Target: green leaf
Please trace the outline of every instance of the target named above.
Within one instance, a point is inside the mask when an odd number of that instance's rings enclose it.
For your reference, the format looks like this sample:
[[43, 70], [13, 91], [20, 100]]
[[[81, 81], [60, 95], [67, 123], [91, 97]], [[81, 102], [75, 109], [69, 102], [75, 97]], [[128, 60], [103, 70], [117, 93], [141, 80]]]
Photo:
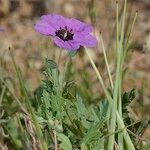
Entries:
[[93, 141], [97, 141], [100, 137], [102, 135], [100, 131], [100, 130], [103, 126], [104, 122], [100, 121], [99, 122], [92, 126], [91, 127], [87, 132], [85, 136], [84, 137], [82, 142], [86, 144], [88, 144]]
[[68, 54], [69, 57], [73, 57], [77, 54], [77, 50], [71, 50], [73, 51], [69, 51]]
[[123, 109], [122, 107], [123, 117], [124, 119], [126, 124], [129, 125], [131, 122], [130, 118], [128, 114], [127, 107], [131, 101], [135, 98], [135, 89], [133, 89], [129, 91], [124, 93], [122, 97], [122, 103]]
[[87, 110], [85, 106], [82, 101], [82, 98], [78, 95], [76, 96], [77, 100], [77, 109], [79, 117], [82, 118], [84, 116], [86, 116], [88, 111]]
[[47, 123], [47, 119], [46, 121], [43, 117], [39, 116], [36, 115], [36, 120], [37, 118], [38, 123]]
[[45, 105], [46, 109], [50, 107], [50, 97], [49, 93], [45, 90], [43, 90], [42, 96], [42, 100]]
[[57, 65], [53, 60], [45, 59], [45, 62], [48, 68], [52, 69], [56, 69], [57, 67]]
[[87, 146], [83, 143], [81, 145], [81, 150], [88, 150]]
[[50, 109], [52, 107], [50, 103], [51, 98], [48, 92], [44, 89], [42, 95], [41, 102], [42, 100], [42, 106], [41, 104], [42, 108], [41, 106], [42, 112], [44, 116], [43, 116], [45, 120], [45, 116], [47, 119], [52, 117], [52, 113]]
[[142, 149], [143, 150], [149, 150], [150, 148], [150, 143], [146, 144]]
[[106, 119], [105, 120], [109, 118], [107, 118], [108, 116], [108, 112], [109, 104], [107, 100], [102, 100], [101, 102], [100, 100], [99, 112], [99, 116], [100, 120]]
[[104, 150], [104, 138], [100, 138], [96, 141], [95, 140], [94, 147], [93, 145], [91, 149], [96, 150]]
[[130, 103], [135, 97], [135, 89], [130, 90], [132, 91], [126, 92], [124, 93], [122, 97], [123, 105], [123, 106], [127, 106], [129, 102]]
[[60, 146], [62, 150], [72, 150], [72, 148], [73, 150], [72, 145], [68, 137], [65, 135], [61, 133], [57, 133], [58, 139], [61, 143]]
[[91, 122], [87, 121], [88, 120], [92, 119], [90, 117], [90, 111], [87, 110], [83, 102], [82, 103], [82, 98], [78, 95], [76, 96], [77, 100], [76, 105], [77, 109], [77, 113], [79, 120], [81, 120], [83, 126], [88, 129], [90, 126]]
[[[136, 135], [138, 135], [145, 129], [150, 125], [150, 120], [146, 119], [142, 120], [144, 121], [141, 121], [139, 126], [136, 130]], [[136, 128], [136, 127], [135, 126], [135, 128]]]

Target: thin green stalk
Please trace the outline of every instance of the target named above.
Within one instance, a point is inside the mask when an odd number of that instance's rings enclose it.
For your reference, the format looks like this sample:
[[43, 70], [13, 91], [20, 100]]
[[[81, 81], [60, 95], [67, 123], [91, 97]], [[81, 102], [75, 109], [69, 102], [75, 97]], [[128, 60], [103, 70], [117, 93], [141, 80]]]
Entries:
[[[123, 46], [124, 36], [125, 32], [124, 34], [125, 28], [126, 13], [127, 1], [128, 0], [125, 0], [124, 4], [124, 8], [122, 22], [121, 34], [120, 41], [119, 40], [119, 32], [118, 30], [117, 37], [117, 44], [118, 42], [117, 47], [118, 45], [117, 50], [117, 54], [118, 54], [120, 58], [119, 63], [119, 73], [118, 73], [121, 81], [122, 79], [120, 78], [122, 78], [121, 74], [122, 70], [122, 63], [123, 65], [124, 61], [122, 61], [124, 53], [123, 50]], [[119, 101], [118, 103], [119, 105], [118, 110], [122, 110], [122, 106], [121, 103], [123, 102]], [[118, 23], [118, 20], [117, 21]], [[120, 112], [121, 114], [121, 111]]]
[[[122, 98], [121, 94], [122, 90], [122, 81], [120, 77], [119, 79], [119, 88], [118, 86], [119, 90], [118, 101], [118, 111], [120, 115], [121, 118], [122, 116]], [[123, 150], [123, 144], [124, 146], [123, 140], [123, 136], [122, 132], [119, 132], [118, 135], [118, 142], [119, 150]], [[120, 129], [119, 125], [118, 127], [118, 131]], [[119, 75], [122, 77], [122, 74]]]
[[129, 43], [131, 35], [132, 35], [134, 26], [137, 19], [138, 12], [137, 10], [133, 20], [130, 30], [129, 34], [127, 38], [126, 42], [125, 46], [126, 45], [124, 49], [125, 49], [124, 52], [123, 58], [122, 61], [122, 65], [124, 61], [127, 54], [127, 51], [129, 47]]
[[[102, 79], [101, 75], [98, 70], [88, 51], [85, 47], [85, 51], [88, 57], [95, 72], [99, 80], [100, 84], [102, 87], [106, 96], [106, 97], [109, 102], [110, 106], [112, 105], [112, 100], [113, 102], [112, 98], [106, 88]], [[121, 128], [125, 128], [123, 132], [124, 133], [123, 135], [125, 140], [128, 140], [125, 142], [128, 142], [130, 146], [130, 150], [135, 150], [131, 140], [126, 130], [124, 123], [117, 110], [115, 110], [115, 111], [117, 118], [117, 122], [120, 127]]]
[[4, 95], [4, 94], [6, 90], [6, 85], [4, 85], [2, 89], [2, 91], [0, 97], [0, 106], [1, 106]]
[[67, 74], [67, 70], [69, 66], [69, 64], [71, 60], [70, 56], [69, 58], [66, 59], [68, 60], [66, 60], [64, 69], [62, 77], [62, 81], [64, 82]]
[[100, 35], [100, 40], [102, 47], [102, 49], [103, 53], [106, 66], [109, 78], [111, 87], [113, 91], [113, 87], [114, 89], [113, 85], [112, 76], [111, 75], [108, 63], [108, 61], [105, 48], [104, 45], [103, 38], [101, 34]]
[[[137, 19], [138, 11], [136, 11], [132, 24], [127, 38], [125, 46], [126, 45], [128, 45], [130, 38], [132, 34], [135, 23]], [[125, 49], [126, 49], [126, 48], [125, 47]]]
[[[128, 128], [133, 126], [137, 124], [138, 123], [142, 122], [144, 120], [141, 120], [137, 121], [129, 125], [125, 126], [125, 128], [121, 128], [117, 130], [113, 133], [109, 133], [105, 135], [102, 135], [103, 138], [106, 138], [113, 134], [123, 132], [125, 129], [129, 131], [129, 129]], [[120, 148], [118, 149], [120, 150]]]
[[[101, 43], [102, 47], [103, 54], [106, 66], [109, 79], [112, 91], [113, 91], [114, 87], [111, 74], [110, 71], [108, 63], [108, 61], [105, 48], [104, 45], [102, 34], [100, 33], [101, 34], [97, 36], [98, 42], [99, 46], [100, 44], [99, 43]], [[108, 112], [109, 116], [111, 115], [111, 109], [110, 106]], [[109, 118], [110, 118], [111, 117], [109, 117]], [[108, 122], [109, 124], [109, 121]], [[108, 126], [109, 126], [109, 125], [108, 124]]]
[[[116, 78], [115, 85], [114, 89], [113, 100], [111, 112], [110, 128], [110, 132], [115, 132], [116, 126], [116, 113], [113, 113], [116, 111], [117, 107], [118, 93], [118, 88], [120, 75], [119, 70], [120, 72], [120, 62], [121, 58], [119, 56], [118, 59], [117, 63]], [[108, 148], [109, 150], [113, 150], [114, 148], [115, 139], [114, 138], [115, 135], [114, 134], [109, 137]]]
[[104, 91], [104, 92], [108, 98], [109, 102], [112, 103], [111, 100], [112, 99], [104, 84], [102, 77], [97, 68], [89, 53], [87, 49], [85, 47], [85, 51], [88, 57], [95, 72], [97, 76], [102, 87]]
[[60, 50], [59, 52], [58, 61], [57, 65], [58, 63], [58, 67], [59, 67], [62, 56], [62, 50]]
[[[137, 17], [137, 12], [136, 12], [133, 22], [131, 26], [129, 34], [126, 41], [124, 52], [122, 58], [121, 67], [122, 69], [123, 65], [127, 52], [129, 44], [130, 43], [128, 43], [133, 30], [134, 25]], [[122, 115], [122, 107], [121, 94], [121, 90], [122, 86], [121, 88], [122, 82], [122, 73], [121, 71], [120, 77], [121, 77], [119, 81], [119, 91], [120, 89], [119, 93], [118, 110], [120, 114], [121, 117]], [[123, 150], [123, 139], [121, 131], [119, 134], [118, 132], [118, 141], [119, 149], [122, 150]], [[119, 125], [118, 128], [119, 130]]]
[[[119, 49], [119, 11], [118, 2], [116, 2], [116, 42], [117, 56], [121, 55], [120, 54]], [[123, 75], [120, 75], [118, 81], [119, 79], [118, 83], [119, 81], [118, 85], [119, 83], [118, 90], [119, 90], [118, 93], [118, 111], [121, 117], [122, 117], [122, 108], [121, 93], [121, 76]], [[119, 150], [123, 150], [123, 137], [122, 132], [119, 132], [118, 135], [118, 142]], [[119, 127], [118, 129], [120, 129]]]
[[14, 101], [15, 99], [21, 109], [25, 114], [28, 114], [26, 110], [20, 101], [17, 97], [9, 87], [7, 83], [8, 82], [5, 82], [1, 79], [0, 79], [7, 88], [10, 93], [14, 99]]
[[[124, 31], [125, 23], [124, 25], [125, 20], [126, 8], [126, 0], [125, 1], [124, 6], [123, 19], [122, 19], [123, 21], [121, 31], [121, 39], [119, 44], [119, 31], [118, 27], [119, 29], [118, 20], [118, 1], [116, 4], [116, 28], [117, 26], [116, 33], [116, 41], [117, 57], [117, 61], [116, 74], [116, 78], [114, 87], [113, 100], [112, 112], [110, 125], [110, 130], [111, 132], [115, 132], [116, 126], [116, 115], [117, 114], [113, 113], [117, 108], [117, 104], [119, 104], [119, 110], [122, 109], [120, 103], [121, 105], [121, 101], [119, 101], [119, 86], [120, 88], [119, 83], [120, 83], [119, 80], [121, 79], [120, 72], [121, 74], [121, 70], [120, 65], [121, 67], [122, 52], [123, 52], [121, 47], [124, 35]], [[109, 150], [113, 150], [114, 148], [115, 138], [114, 138], [115, 136], [113, 135], [109, 137], [108, 148]], [[122, 146], [121, 140], [119, 143], [121, 143]]]
[[[116, 2], [116, 47], [117, 53], [117, 57], [120, 56], [119, 42], [119, 11], [118, 2]], [[121, 105], [121, 101], [119, 101], [118, 103], [118, 107], [119, 106]], [[121, 107], [119, 107], [119, 109], [120, 110]], [[118, 86], [118, 88], [119, 88], [119, 87]]]
[[121, 115], [117, 112], [116, 111], [118, 125], [119, 127], [119, 129], [124, 128], [125, 128], [125, 129], [122, 133], [125, 141], [126, 141], [127, 146], [129, 150], [135, 150], [134, 146], [127, 131], [126, 130], [126, 128], [122, 119], [120, 116]]
[[35, 131], [39, 139], [40, 144], [42, 148], [42, 150], [47, 150], [48, 148], [47, 149], [47, 144], [45, 142], [43, 138], [43, 136], [42, 132], [38, 123], [33, 109], [31, 105], [30, 100], [27, 94], [27, 92], [24, 86], [20, 72], [15, 62], [11, 49], [9, 47], [10, 54], [15, 68], [17, 75], [17, 76], [19, 80], [20, 85], [23, 93], [25, 97], [26, 102], [30, 113], [33, 120], [33, 122], [35, 126], [36, 130], [35, 128]]

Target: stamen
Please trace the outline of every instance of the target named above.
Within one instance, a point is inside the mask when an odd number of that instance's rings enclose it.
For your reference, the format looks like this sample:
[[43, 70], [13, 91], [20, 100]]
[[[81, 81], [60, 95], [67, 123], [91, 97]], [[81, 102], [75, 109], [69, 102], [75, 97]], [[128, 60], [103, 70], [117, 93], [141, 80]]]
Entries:
[[64, 39], [66, 39], [67, 35], [67, 30], [64, 35]]
[[72, 33], [72, 29], [68, 30], [67, 26], [65, 26], [65, 29], [64, 29], [60, 27], [60, 29], [55, 32], [56, 36], [63, 40], [64, 41], [74, 40], [73, 39], [73, 35], [75, 34]]

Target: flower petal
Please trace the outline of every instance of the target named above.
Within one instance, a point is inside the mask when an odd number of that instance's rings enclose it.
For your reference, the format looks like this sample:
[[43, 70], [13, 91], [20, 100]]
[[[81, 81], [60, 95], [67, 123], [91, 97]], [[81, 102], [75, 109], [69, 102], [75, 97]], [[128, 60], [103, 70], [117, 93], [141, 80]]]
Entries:
[[92, 26], [91, 26], [80, 21], [72, 18], [68, 19], [66, 19], [66, 24], [68, 28], [73, 30], [75, 32], [80, 32], [91, 33], [92, 31]]
[[54, 37], [54, 43], [61, 48], [67, 49], [71, 49], [71, 47], [68, 42], [66, 42], [62, 40], [58, 37]]
[[57, 30], [61, 28], [59, 27], [64, 28], [66, 26], [65, 22], [65, 18], [63, 16], [55, 14], [47, 14], [49, 15], [44, 15], [41, 17], [42, 21], [44, 21], [48, 23], [49, 25]]
[[[75, 50], [79, 49], [80, 46], [94, 47], [95, 46], [97, 42], [95, 38], [91, 35], [89, 34], [93, 31], [92, 26], [89, 25], [78, 20], [71, 18], [68, 19], [63, 17], [63, 16], [55, 14], [50, 14], [46, 15], [43, 15], [38, 23], [36, 23], [34, 27], [36, 31], [37, 31], [42, 34], [49, 36], [52, 36], [53, 39], [55, 44], [62, 48], [69, 50]], [[62, 37], [58, 35], [56, 35], [56, 31], [58, 31], [59, 29], [59, 34], [63, 34], [62, 36], [68, 36], [68, 38], [60, 38]], [[65, 30], [65, 34], [60, 32], [64, 32]], [[69, 37], [69, 36], [71, 36], [70, 40]], [[65, 41], [63, 40], [61, 39], [65, 39]], [[73, 40], [72, 38], [73, 35]]]
[[85, 36], [86, 35], [80, 34], [75, 34], [74, 37], [74, 41], [80, 43], [81, 46], [93, 47], [96, 46], [97, 42], [95, 38], [91, 35], [90, 34]]
[[54, 37], [54, 43], [61, 48], [69, 50], [75, 50], [79, 49], [80, 45], [79, 44], [75, 42], [70, 40], [71, 41], [64, 41], [62, 40], [58, 37]]
[[6, 29], [0, 28], [0, 32], [4, 32], [5, 30]]
[[34, 29], [38, 32], [44, 35], [55, 35], [55, 29], [53, 28], [47, 23], [43, 21], [41, 21], [37, 22], [34, 26]]
[[79, 43], [74, 41], [75, 40], [71, 40], [67, 42], [71, 45], [71, 49], [69, 50], [78, 50], [80, 48], [80, 44]]

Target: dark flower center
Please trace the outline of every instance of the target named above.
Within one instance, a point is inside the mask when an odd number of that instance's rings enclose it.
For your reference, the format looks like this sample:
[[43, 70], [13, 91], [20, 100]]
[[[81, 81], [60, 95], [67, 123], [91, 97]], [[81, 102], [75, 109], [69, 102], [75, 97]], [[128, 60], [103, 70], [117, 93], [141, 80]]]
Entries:
[[56, 36], [63, 40], [64, 41], [74, 40], [73, 39], [73, 37], [74, 33], [73, 35], [72, 30], [73, 29], [69, 30], [67, 28], [66, 26], [65, 29], [60, 28], [60, 29], [55, 32]]

